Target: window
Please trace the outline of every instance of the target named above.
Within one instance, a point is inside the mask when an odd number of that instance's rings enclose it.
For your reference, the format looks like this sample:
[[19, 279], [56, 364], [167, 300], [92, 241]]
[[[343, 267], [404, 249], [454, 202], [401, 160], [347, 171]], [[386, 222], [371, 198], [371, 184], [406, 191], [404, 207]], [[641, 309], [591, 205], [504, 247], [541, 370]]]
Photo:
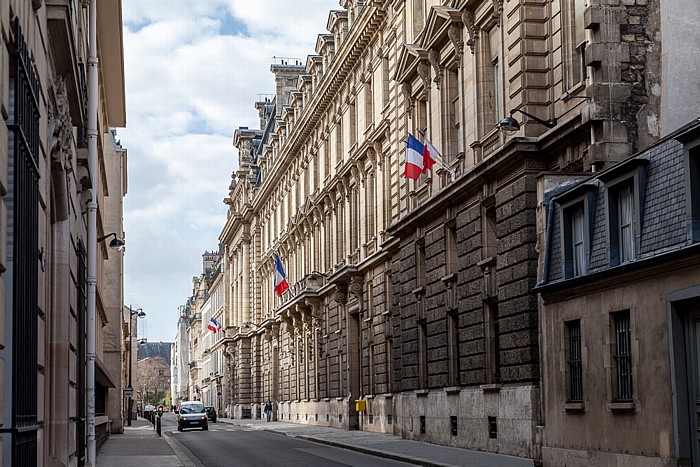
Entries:
[[581, 347], [581, 333], [580, 320], [573, 320], [565, 323], [567, 335], [566, 355], [567, 363], [567, 396], [568, 402], [583, 402], [582, 368]]
[[567, 92], [578, 85], [585, 83], [587, 76], [587, 72], [585, 59], [586, 41], [584, 14], [585, 10], [588, 6], [589, 0], [563, 0], [562, 9], [564, 22], [563, 26], [564, 58], [565, 81], [564, 85]]
[[484, 28], [481, 37], [477, 60], [479, 64], [478, 104], [479, 130], [480, 137], [494, 130], [494, 126], [503, 116], [502, 63], [500, 58], [501, 42], [501, 30], [496, 24], [489, 29]]
[[692, 241], [696, 242], [700, 241], [700, 144], [688, 150], [688, 191], [690, 203], [689, 204], [688, 214], [691, 222], [690, 224], [691, 228]]
[[631, 338], [630, 315], [629, 310], [612, 313], [614, 340], [614, 354], [615, 374], [614, 382], [615, 386], [614, 391], [614, 398], [616, 402], [628, 402], [632, 401], [632, 373], [631, 350]]
[[446, 275], [457, 273], [458, 269], [458, 253], [457, 240], [456, 225], [455, 221], [451, 221], [445, 224], [445, 248], [446, 260], [445, 264], [446, 272], [445, 270]]
[[585, 202], [581, 201], [573, 205], [565, 208], [563, 212], [564, 228], [564, 276], [567, 278], [576, 277], [585, 274], [587, 269], [587, 226], [584, 203]]
[[443, 156], [447, 161], [454, 157], [459, 151], [459, 137], [460, 117], [462, 111], [460, 101], [460, 83], [458, 77], [458, 69], [445, 68], [444, 85], [445, 101], [446, 108], [443, 114], [443, 133], [444, 143], [443, 141], [444, 152]]
[[492, 258], [496, 256], [497, 252], [496, 243], [497, 245], [496, 218], [496, 209], [494, 205], [483, 209], [482, 222], [482, 259]]
[[609, 212], [610, 226], [609, 232], [610, 240], [610, 261], [611, 265], [615, 265], [631, 261], [635, 258], [635, 230], [634, 226], [635, 208], [634, 190], [632, 181], [631, 179], [616, 186], [609, 191]]
[[486, 303], [485, 308], [486, 341], [485, 339], [487, 358], [487, 381], [490, 383], [499, 383], [501, 374], [500, 346], [499, 337], [500, 331], [498, 305], [497, 303]]
[[418, 288], [426, 286], [426, 266], [425, 245], [424, 240], [421, 234], [419, 234], [419, 239], [416, 243], [416, 286]]
[[448, 352], [449, 360], [449, 377], [450, 385], [455, 386], [460, 386], [460, 360], [461, 356], [459, 334], [459, 318], [458, 314], [454, 313], [448, 315], [448, 341], [449, 348]]
[[428, 389], [428, 378], [427, 333], [427, 324], [425, 320], [420, 320], [418, 324], [419, 363], [419, 383], [418, 387], [422, 389]]
[[364, 86], [364, 96], [365, 118], [365, 129], [369, 128], [373, 121], [373, 111], [374, 113], [373, 104], [373, 83], [370, 77], [366, 82]]

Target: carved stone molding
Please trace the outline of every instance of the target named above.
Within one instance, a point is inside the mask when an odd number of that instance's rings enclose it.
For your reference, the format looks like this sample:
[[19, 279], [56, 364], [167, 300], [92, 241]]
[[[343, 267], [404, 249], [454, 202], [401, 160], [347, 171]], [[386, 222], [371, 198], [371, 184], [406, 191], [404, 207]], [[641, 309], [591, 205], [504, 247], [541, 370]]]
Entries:
[[433, 80], [436, 84], [437, 88], [440, 89], [440, 85], [442, 74], [442, 69], [440, 65], [440, 56], [439, 51], [435, 50], [436, 49], [431, 49], [428, 53], [428, 57], [429, 61], [433, 68], [435, 72], [435, 77]]
[[474, 14], [473, 10], [468, 9], [462, 12], [462, 21], [466, 28], [469, 35], [469, 38], [466, 43], [470, 48], [472, 54], [474, 54], [474, 50], [476, 35], [476, 30], [474, 22]]
[[501, 23], [501, 19], [503, 11], [503, 0], [492, 0], [493, 4], [493, 18], [496, 19], [498, 25], [500, 28]]
[[424, 88], [419, 97], [420, 100], [424, 101], [428, 99], [429, 92], [430, 88], [430, 65], [422, 60], [418, 63], [417, 72], [423, 83]]
[[404, 82], [401, 87], [402, 93], [406, 102], [406, 113], [408, 113], [410, 119], [415, 103], [415, 101], [412, 95], [412, 89], [410, 83]]
[[463, 52], [464, 44], [462, 38], [462, 25], [459, 23], [452, 23], [449, 28], [447, 32], [455, 50], [456, 61], [459, 68], [461, 67], [461, 63]]
[[73, 134], [68, 98], [64, 80], [61, 76], [57, 76], [54, 82], [56, 106], [52, 113], [54, 114], [51, 120], [51, 143], [50, 152], [53, 165], [60, 164], [60, 169], [70, 173], [72, 170], [72, 153], [71, 142]]
[[351, 297], [359, 302], [363, 301], [362, 300], [363, 284], [362, 278], [356, 276], [352, 278], [350, 283], [348, 286], [348, 293]]
[[345, 305], [347, 300], [347, 296], [345, 292], [341, 290], [336, 290], [331, 296], [331, 300], [332, 300], [342, 305]]

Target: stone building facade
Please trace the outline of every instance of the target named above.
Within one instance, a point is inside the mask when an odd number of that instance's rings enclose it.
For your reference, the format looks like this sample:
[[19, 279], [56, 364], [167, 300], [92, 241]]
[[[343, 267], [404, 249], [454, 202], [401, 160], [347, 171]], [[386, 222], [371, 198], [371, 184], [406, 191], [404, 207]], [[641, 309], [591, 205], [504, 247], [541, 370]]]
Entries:
[[[91, 166], [88, 153], [88, 108], [89, 2], [74, 0], [8, 0], [0, 2], [0, 179], [0, 409], [0, 465], [85, 465], [88, 440], [86, 375], [87, 289], [87, 202], [94, 197], [98, 205], [98, 238], [111, 233], [123, 238], [121, 200], [125, 192], [126, 151], [117, 144], [110, 128], [125, 126], [123, 55], [121, 40], [121, 1], [101, 0], [96, 19], [100, 46], [98, 56], [100, 64], [97, 143], [99, 165]], [[98, 243], [95, 382], [95, 433], [99, 444], [112, 431], [121, 431], [121, 358], [122, 254], [108, 248], [104, 241]], [[98, 186], [92, 186], [90, 174], [97, 173]]]
[[[225, 333], [219, 344], [226, 347], [229, 414], [237, 418], [256, 417], [267, 398], [275, 401], [274, 417], [279, 420], [391, 433], [417, 440], [541, 459], [543, 424], [541, 373], [540, 320], [538, 297], [532, 290], [538, 280], [538, 176], [544, 172], [577, 174], [603, 170], [690, 120], [697, 109], [682, 102], [675, 89], [681, 85], [693, 99], [698, 95], [697, 77], [679, 77], [668, 65], [683, 49], [681, 30], [696, 38], [697, 33], [671, 27], [681, 9], [656, 2], [560, 0], [552, 1], [365, 1], [341, 0], [342, 10], [329, 12], [328, 33], [317, 36], [316, 56], [272, 64], [276, 84], [275, 97], [254, 104], [260, 115], [259, 129], [239, 128], [233, 136], [239, 163], [224, 201], [230, 210], [219, 240], [224, 245]], [[414, 181], [403, 177], [407, 133], [426, 135], [441, 152], [441, 162]], [[280, 297], [274, 295], [275, 258], [279, 256], [291, 289]], [[696, 51], [683, 58], [697, 64]]]

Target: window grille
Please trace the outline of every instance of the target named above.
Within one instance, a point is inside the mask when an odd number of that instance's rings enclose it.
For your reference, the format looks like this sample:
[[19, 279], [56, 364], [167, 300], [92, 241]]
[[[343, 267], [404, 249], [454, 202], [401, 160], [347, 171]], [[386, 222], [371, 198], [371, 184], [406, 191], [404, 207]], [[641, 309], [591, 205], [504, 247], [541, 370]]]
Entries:
[[38, 186], [39, 174], [37, 163], [39, 152], [39, 110], [37, 97], [39, 90], [28, 48], [25, 43], [18, 19], [13, 24], [15, 43], [11, 55], [11, 69], [9, 101], [10, 107], [8, 146], [10, 154], [8, 161], [8, 194], [5, 198], [8, 214], [7, 253], [8, 257], [8, 269], [12, 275], [6, 279], [6, 288], [11, 291], [12, 321], [12, 392], [12, 465], [37, 466], [37, 334], [38, 318], [37, 311], [38, 281]]
[[581, 335], [580, 320], [574, 320], [566, 323], [568, 338], [568, 353], [567, 357], [568, 371], [568, 402], [583, 402], [582, 370], [581, 347]]
[[617, 388], [615, 400], [621, 402], [632, 401], [632, 377], [631, 354], [631, 339], [630, 318], [629, 311], [624, 311], [613, 314], [615, 338], [615, 354], [614, 359], [616, 363], [616, 374]]

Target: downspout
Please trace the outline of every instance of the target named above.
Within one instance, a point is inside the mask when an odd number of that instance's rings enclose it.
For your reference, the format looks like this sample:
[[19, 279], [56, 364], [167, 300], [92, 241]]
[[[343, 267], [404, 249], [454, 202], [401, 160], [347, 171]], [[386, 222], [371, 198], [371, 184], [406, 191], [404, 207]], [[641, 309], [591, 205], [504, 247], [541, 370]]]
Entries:
[[88, 215], [87, 232], [88, 242], [87, 287], [87, 347], [86, 351], [87, 361], [87, 417], [88, 439], [87, 465], [94, 466], [96, 462], [95, 414], [95, 367], [96, 351], [95, 347], [96, 329], [96, 291], [97, 279], [96, 275], [97, 237], [97, 194], [98, 169], [97, 158], [97, 143], [98, 131], [97, 127], [98, 93], [97, 22], [96, 24], [97, 0], [89, 0], [89, 46], [88, 69], [88, 148], [91, 185], [91, 195], [87, 207]]
[[554, 212], [554, 206], [555, 204], [552, 198], [544, 202], [547, 204], [546, 238], [545, 243], [545, 249], [543, 262], [542, 279], [536, 286], [541, 286], [545, 285], [549, 282], [550, 254], [552, 239], [552, 232]]

